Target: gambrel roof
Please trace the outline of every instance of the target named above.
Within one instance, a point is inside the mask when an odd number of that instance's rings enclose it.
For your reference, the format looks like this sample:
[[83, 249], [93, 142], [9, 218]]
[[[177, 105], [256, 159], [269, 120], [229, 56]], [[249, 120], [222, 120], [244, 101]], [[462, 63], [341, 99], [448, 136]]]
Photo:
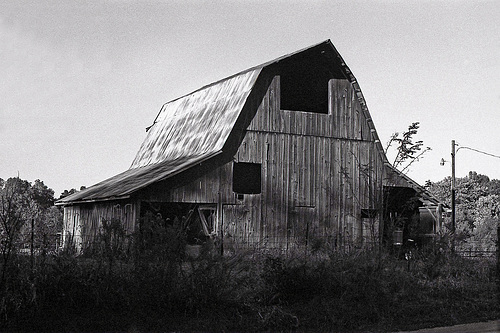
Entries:
[[147, 135], [132, 164], [131, 169], [139, 168], [167, 161], [188, 157], [203, 156], [221, 151], [227, 139], [260, 72], [260, 69], [255, 69], [237, 75], [165, 104], [160, 111], [153, 124], [149, 129]]
[[152, 125], [148, 128], [148, 132], [144, 141], [131, 165], [130, 169], [84, 190], [59, 200], [57, 204], [61, 205], [80, 202], [87, 202], [120, 199], [128, 197], [133, 193], [154, 183], [171, 177], [221, 153], [225, 146], [238, 121], [243, 115], [244, 107], [261, 74], [265, 71], [272, 74], [299, 72], [301, 76], [310, 76], [319, 82], [330, 78], [347, 79], [353, 86], [370, 129], [372, 139], [376, 144], [383, 160], [387, 161], [357, 81], [331, 42], [329, 40], [249, 69], [201, 88], [191, 93], [164, 104]]

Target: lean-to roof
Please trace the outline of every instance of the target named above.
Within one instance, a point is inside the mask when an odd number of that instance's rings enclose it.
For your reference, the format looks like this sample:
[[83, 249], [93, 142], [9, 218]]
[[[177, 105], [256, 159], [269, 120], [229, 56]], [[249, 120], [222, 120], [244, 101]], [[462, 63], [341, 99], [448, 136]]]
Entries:
[[132, 168], [81, 191], [61, 199], [55, 204], [62, 205], [74, 202], [89, 202], [115, 200], [127, 198], [136, 191], [154, 183], [173, 176], [182, 172], [193, 166], [201, 163], [218, 154], [216, 153], [207, 153], [194, 157], [189, 157], [185, 156], [137, 168]]
[[393, 166], [386, 162], [385, 167], [385, 173], [384, 186], [391, 187], [406, 187], [411, 188], [423, 199], [424, 203], [428, 203], [436, 205], [442, 202], [431, 193], [429, 191], [402, 172], [398, 170]]

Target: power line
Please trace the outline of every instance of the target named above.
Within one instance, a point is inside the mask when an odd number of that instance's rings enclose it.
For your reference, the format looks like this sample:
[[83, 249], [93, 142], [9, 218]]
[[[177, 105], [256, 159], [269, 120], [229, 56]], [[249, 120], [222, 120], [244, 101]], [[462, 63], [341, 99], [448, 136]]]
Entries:
[[464, 146], [460, 146], [457, 150], [457, 151], [463, 148], [463, 149], [467, 149], [473, 151], [483, 154], [493, 157], [498, 158], [500, 158], [500, 156], [489, 153], [476, 149]]

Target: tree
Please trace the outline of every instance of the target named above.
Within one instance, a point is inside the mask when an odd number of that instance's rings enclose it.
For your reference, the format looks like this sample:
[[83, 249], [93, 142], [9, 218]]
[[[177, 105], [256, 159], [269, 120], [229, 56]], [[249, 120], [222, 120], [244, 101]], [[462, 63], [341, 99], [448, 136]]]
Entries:
[[54, 202], [54, 191], [46, 186], [41, 180], [37, 179], [32, 186], [33, 196], [33, 200], [37, 203], [40, 208], [45, 209], [49, 208], [49, 207], [53, 206]]
[[64, 192], [62, 192], [59, 198], [60, 199], [62, 199], [77, 192], [78, 191], [74, 188], [73, 188], [69, 190], [64, 190]]
[[[62, 192], [59, 198], [59, 200], [64, 198], [75, 193], [79, 192], [79, 191], [74, 188], [73, 188], [69, 190], [64, 190], [64, 192]], [[80, 189], [80, 191], [85, 190], [86, 188], [86, 186], [81, 186]]]
[[1, 278], [2, 285], [4, 284], [11, 260], [14, 254], [17, 254], [20, 247], [30, 245], [33, 250], [35, 248], [44, 250], [48, 249], [54, 242], [54, 237], [62, 228], [62, 213], [60, 209], [53, 206], [54, 200], [54, 191], [46, 186], [42, 181], [38, 179], [33, 184], [17, 177], [15, 178], [10, 178], [5, 181], [0, 178], [0, 253], [2, 257]]
[[[475, 250], [490, 250], [494, 249], [494, 239], [497, 226], [500, 221], [500, 182], [497, 180], [490, 180], [487, 176], [471, 171], [467, 177], [456, 179], [456, 230], [458, 238], [464, 240], [463, 248], [465, 247]], [[441, 181], [435, 183], [427, 182], [428, 190], [442, 201], [450, 205], [451, 197], [451, 177], [447, 177]]]
[[422, 158], [425, 153], [432, 149], [429, 147], [425, 147], [422, 151], [423, 145], [423, 141], [414, 141], [414, 137], [417, 133], [420, 126], [420, 122], [415, 122], [408, 126], [408, 130], [401, 134], [398, 132], [393, 133], [386, 146], [385, 153], [387, 155], [391, 148], [395, 149], [395, 156], [392, 165], [403, 173], [415, 162]]
[[403, 239], [418, 237], [419, 221], [415, 219], [420, 203], [420, 197], [416, 192], [407, 188], [399, 186], [404, 173], [408, 171], [410, 166], [415, 162], [422, 158], [425, 153], [431, 150], [430, 146], [423, 148], [423, 141], [414, 139], [418, 132], [420, 126], [418, 122], [413, 122], [406, 131], [401, 134], [397, 132], [393, 133], [386, 145], [385, 152], [386, 155], [394, 155], [392, 166], [398, 170], [388, 174], [385, 179], [387, 185], [384, 190], [384, 241], [387, 242], [392, 238], [393, 231], [402, 229], [405, 235]]
[[13, 253], [19, 244], [21, 232], [23, 227], [26, 223], [33, 215], [33, 203], [30, 199], [31, 193], [31, 187], [30, 183], [19, 178], [10, 178], [6, 181], [0, 178], [0, 250], [2, 257], [1, 285], [5, 284], [6, 275]]

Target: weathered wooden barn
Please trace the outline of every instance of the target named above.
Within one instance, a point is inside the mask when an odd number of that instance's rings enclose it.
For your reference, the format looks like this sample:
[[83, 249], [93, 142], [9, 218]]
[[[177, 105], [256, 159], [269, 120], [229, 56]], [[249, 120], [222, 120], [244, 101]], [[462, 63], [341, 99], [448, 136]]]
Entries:
[[249, 69], [209, 85], [165, 104], [147, 130], [147, 135], [129, 170], [58, 201], [57, 205], [64, 205], [64, 238], [73, 237], [79, 247], [83, 247], [95, 237], [104, 219], [119, 218], [128, 232], [132, 233], [140, 218], [149, 211], [162, 216], [168, 224], [177, 219], [187, 220], [196, 231], [189, 240], [193, 243], [202, 242], [208, 238], [217, 238], [226, 250], [238, 247], [290, 249], [318, 242], [327, 242], [338, 247], [361, 246], [379, 241], [384, 229], [384, 188], [411, 188], [416, 193], [423, 189], [405, 178], [394, 181], [394, 171], [389, 165], [357, 81], [330, 40]]

